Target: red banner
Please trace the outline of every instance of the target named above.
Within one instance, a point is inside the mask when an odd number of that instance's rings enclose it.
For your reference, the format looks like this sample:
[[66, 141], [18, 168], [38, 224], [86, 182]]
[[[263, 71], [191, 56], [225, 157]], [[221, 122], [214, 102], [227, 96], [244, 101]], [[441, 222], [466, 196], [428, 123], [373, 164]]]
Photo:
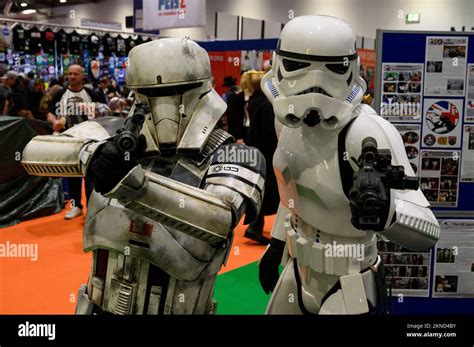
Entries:
[[361, 75], [366, 79], [368, 86], [368, 91], [372, 94], [374, 93], [375, 83], [375, 65], [376, 67], [375, 51], [368, 49], [357, 49], [360, 58], [361, 70]]
[[224, 52], [208, 52], [210, 60], [212, 74], [214, 78], [215, 84], [215, 89], [220, 95], [224, 93], [227, 89], [221, 85], [224, 83], [224, 77], [229, 76], [235, 77], [237, 81], [236, 84], [239, 85], [240, 81], [240, 67], [241, 51], [228, 51]]

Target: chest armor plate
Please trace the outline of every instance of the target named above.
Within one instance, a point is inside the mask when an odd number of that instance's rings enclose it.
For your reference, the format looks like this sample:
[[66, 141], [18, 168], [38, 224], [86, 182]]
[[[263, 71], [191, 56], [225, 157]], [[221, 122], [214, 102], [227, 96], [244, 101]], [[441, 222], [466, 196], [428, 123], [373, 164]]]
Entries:
[[365, 231], [360, 231], [353, 227], [350, 221], [351, 217], [349, 202], [344, 193], [339, 168], [338, 131], [327, 131], [304, 126], [297, 128], [291, 128], [285, 127], [280, 134], [278, 147], [275, 153], [273, 162], [282, 203], [307, 223], [326, 233], [340, 236], [357, 237], [362, 237], [366, 235]]

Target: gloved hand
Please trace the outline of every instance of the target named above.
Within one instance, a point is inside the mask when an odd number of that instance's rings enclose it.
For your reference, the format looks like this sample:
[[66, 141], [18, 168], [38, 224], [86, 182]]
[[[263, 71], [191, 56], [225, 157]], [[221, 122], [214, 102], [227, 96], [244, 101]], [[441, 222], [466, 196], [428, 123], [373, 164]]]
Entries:
[[261, 286], [267, 295], [268, 294], [273, 291], [278, 281], [279, 277], [279, 266], [281, 262], [285, 246], [285, 242], [272, 237], [269, 247], [263, 256], [260, 262], [259, 267], [259, 279]]
[[111, 191], [138, 163], [138, 159], [144, 152], [146, 148], [146, 140], [144, 135], [140, 135], [138, 148], [132, 153], [123, 153], [119, 151], [112, 141], [108, 141], [99, 149], [99, 153], [95, 154], [94, 158], [89, 169], [90, 175], [93, 178], [95, 190], [101, 194], [105, 194]]

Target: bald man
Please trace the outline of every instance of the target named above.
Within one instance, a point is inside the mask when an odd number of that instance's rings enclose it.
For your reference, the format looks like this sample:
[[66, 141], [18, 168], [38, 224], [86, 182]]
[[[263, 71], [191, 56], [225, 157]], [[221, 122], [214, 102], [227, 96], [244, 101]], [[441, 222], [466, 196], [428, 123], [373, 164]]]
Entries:
[[[84, 69], [78, 65], [70, 65], [68, 68], [67, 78], [68, 84], [67, 88], [56, 94], [51, 103], [48, 115], [48, 121], [52, 124], [55, 131], [58, 132], [95, 117], [95, 105], [102, 100], [91, 89], [84, 87]], [[68, 182], [71, 201], [70, 205], [71, 209], [65, 214], [65, 219], [72, 219], [82, 215], [81, 193], [82, 183], [82, 178], [67, 178]], [[86, 193], [88, 197], [93, 189], [86, 181]]]

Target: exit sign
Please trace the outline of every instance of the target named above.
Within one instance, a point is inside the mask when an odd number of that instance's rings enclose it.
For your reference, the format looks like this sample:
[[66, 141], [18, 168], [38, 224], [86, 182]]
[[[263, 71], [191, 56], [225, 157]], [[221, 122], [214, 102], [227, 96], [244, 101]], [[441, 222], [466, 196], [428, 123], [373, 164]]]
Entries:
[[420, 23], [420, 13], [410, 13], [406, 15], [406, 24], [409, 24]]

